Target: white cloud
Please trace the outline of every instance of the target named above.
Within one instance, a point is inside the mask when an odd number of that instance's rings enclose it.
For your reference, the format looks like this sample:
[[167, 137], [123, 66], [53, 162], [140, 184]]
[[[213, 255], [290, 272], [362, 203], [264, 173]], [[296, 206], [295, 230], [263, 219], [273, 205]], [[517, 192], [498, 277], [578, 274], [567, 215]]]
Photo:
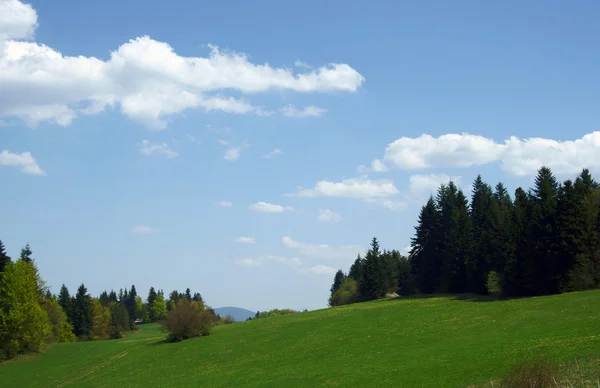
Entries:
[[373, 204], [384, 207], [390, 210], [395, 211], [404, 211], [408, 207], [408, 203], [404, 201], [382, 198], [366, 198], [362, 200], [366, 203]]
[[232, 202], [228, 201], [219, 201], [214, 203], [217, 204], [215, 205], [222, 207], [231, 207], [233, 206]]
[[30, 152], [12, 153], [6, 150], [0, 151], [0, 167], [17, 167], [22, 172], [31, 175], [46, 175], [44, 171], [41, 169], [36, 160], [31, 154]]
[[302, 261], [298, 258], [294, 257], [290, 258], [289, 257], [270, 255], [265, 256], [261, 256], [254, 258], [244, 258], [235, 260], [234, 263], [239, 265], [246, 266], [256, 266], [263, 265], [269, 263], [275, 263], [284, 265], [296, 268], [302, 265]]
[[195, 144], [200, 144], [200, 141], [197, 139], [198, 138], [190, 134], [186, 134], [186, 139], [187, 137], [189, 141]]
[[225, 146], [229, 145], [229, 142], [225, 140], [221, 139], [217, 141], [219, 142], [218, 143], [223, 146]]
[[356, 169], [359, 173], [380, 172], [385, 172], [389, 170], [387, 166], [380, 160], [376, 159], [371, 162], [371, 166], [369, 167], [363, 166], [365, 165], [361, 165]]
[[331, 260], [352, 260], [362, 251], [361, 247], [357, 245], [339, 246], [335, 246], [324, 244], [314, 244], [312, 243], [295, 241], [290, 236], [284, 236], [282, 239], [282, 243], [288, 248], [298, 251], [301, 255], [315, 258]]
[[435, 168], [460, 168], [483, 165], [494, 162], [500, 162], [503, 170], [510, 174], [518, 176], [533, 175], [543, 165], [550, 167], [556, 174], [570, 174], [579, 172], [584, 167], [595, 169], [600, 168], [600, 159], [596, 156], [600, 154], [600, 130], [585, 135], [579, 139], [566, 141], [538, 138], [520, 139], [514, 136], [500, 144], [493, 139], [467, 133], [459, 134], [447, 134], [435, 138], [426, 134], [414, 138], [402, 137], [388, 145], [384, 153], [383, 164], [406, 170], [419, 170]]
[[337, 271], [336, 269], [325, 265], [317, 265], [307, 269], [306, 272], [308, 272], [319, 275], [334, 275]]
[[17, 0], [2, 0], [0, 3], [0, 40], [15, 39], [28, 39], [33, 38], [34, 31], [37, 26], [37, 14], [31, 5], [23, 3]]
[[148, 156], [155, 155], [164, 157], [170, 159], [176, 158], [178, 155], [178, 153], [171, 149], [166, 142], [152, 144], [149, 140], [143, 140], [139, 147], [141, 153]]
[[260, 201], [249, 206], [249, 210], [266, 213], [281, 213], [295, 210], [291, 207], [274, 204]]
[[332, 211], [333, 210], [327, 209], [319, 209], [319, 214], [317, 218], [318, 221], [324, 223], [335, 224], [340, 222], [344, 219], [343, 218], [340, 214]]
[[242, 150], [248, 147], [247, 143], [242, 145], [233, 147], [232, 147], [226, 150], [224, 154], [224, 159], [230, 161], [234, 161], [238, 159], [239, 159]]
[[274, 149], [274, 150], [268, 153], [262, 155], [263, 158], [270, 159], [279, 155], [283, 153], [282, 151], [278, 149]]
[[252, 237], [239, 237], [235, 239], [236, 244], [237, 243], [246, 244], [255, 244], [255, 239]]
[[139, 234], [150, 234], [158, 232], [158, 229], [143, 225], [137, 225], [133, 230], [134, 233]]
[[435, 196], [440, 185], [452, 181], [458, 186], [461, 187], [461, 176], [450, 176], [446, 174], [430, 174], [424, 175], [412, 175], [409, 179], [409, 190], [411, 195], [415, 198], [426, 200], [431, 195]]
[[67, 125], [79, 114], [98, 114], [108, 106], [119, 108], [124, 115], [151, 128], [162, 129], [167, 126], [167, 118], [188, 109], [201, 108], [207, 111], [218, 110], [233, 114], [255, 114], [263, 116], [274, 113], [264, 108], [255, 106], [248, 101], [219, 93], [236, 92], [247, 94], [283, 90], [305, 93], [338, 91], [356, 92], [366, 79], [348, 64], [333, 63], [319, 68], [298, 73], [284, 67], [252, 63], [246, 55], [221, 49], [211, 45], [209, 55], [205, 57], [186, 57], [178, 55], [169, 44], [144, 36], [129, 40], [112, 52], [106, 61], [94, 57], [78, 56], [66, 56], [44, 44], [23, 40], [32, 38], [37, 25], [37, 14], [32, 7], [15, 0], [2, 0], [0, 5], [0, 80], [4, 92], [0, 94], [0, 116], [18, 116], [32, 126], [42, 121], [54, 121], [61, 125]]
[[296, 108], [295, 106], [290, 104], [285, 106], [280, 109], [280, 111], [284, 116], [289, 117], [298, 118], [315, 117], [319, 117], [326, 113], [328, 109], [321, 108], [314, 106], [308, 106], [301, 109]]
[[337, 197], [360, 198], [387, 197], [395, 195], [399, 193], [398, 189], [396, 188], [391, 180], [371, 180], [364, 176], [358, 178], [346, 179], [340, 182], [333, 182], [325, 180], [318, 181], [313, 189], [305, 189], [301, 188], [294, 194], [288, 194], [289, 196], [308, 197]]

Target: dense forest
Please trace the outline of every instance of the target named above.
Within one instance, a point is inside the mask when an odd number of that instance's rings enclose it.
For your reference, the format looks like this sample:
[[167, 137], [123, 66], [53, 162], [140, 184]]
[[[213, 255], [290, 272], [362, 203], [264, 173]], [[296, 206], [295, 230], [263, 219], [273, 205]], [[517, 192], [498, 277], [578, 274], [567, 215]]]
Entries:
[[[199, 292], [192, 294], [189, 288], [183, 293], [172, 290], [167, 301], [162, 290], [156, 290], [151, 286], [145, 303], [138, 294], [134, 285], [127, 289], [104, 291], [96, 299], [89, 294], [84, 284], [80, 285], [75, 294], [71, 295], [64, 283], [57, 295], [52, 295], [39, 274], [29, 244], [24, 247], [19, 258], [13, 262], [6, 252], [2, 241], [0, 241], [0, 361], [11, 358], [22, 353], [39, 351], [48, 342], [68, 342], [120, 338], [129, 331], [136, 329], [136, 323], [149, 322], [163, 322], [167, 317], [169, 312], [174, 312], [177, 306], [185, 305], [197, 309], [210, 324], [229, 323], [228, 319], [221, 319], [210, 307], [206, 306]], [[173, 319], [181, 319], [181, 313]]]
[[431, 196], [421, 210], [408, 257], [402, 256], [398, 250], [380, 251], [379, 243], [375, 237], [364, 257], [357, 257], [346, 275], [341, 269], [335, 274], [329, 301], [332, 306], [379, 298], [392, 294], [477, 293], [510, 297], [543, 295], [597, 288], [600, 284], [600, 187], [586, 168], [573, 180], [567, 180], [560, 184], [549, 168], [542, 167], [535, 178], [534, 187], [526, 191], [519, 187], [512, 198], [503, 184], [499, 183], [493, 188], [479, 176], [474, 180], [470, 204], [464, 193], [451, 181], [440, 186], [435, 197]]

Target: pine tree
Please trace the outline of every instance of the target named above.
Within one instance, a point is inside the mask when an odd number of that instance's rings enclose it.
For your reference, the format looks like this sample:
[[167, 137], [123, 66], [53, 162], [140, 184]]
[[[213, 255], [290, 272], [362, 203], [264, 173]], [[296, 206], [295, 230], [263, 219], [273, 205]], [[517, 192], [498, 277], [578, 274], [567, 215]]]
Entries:
[[27, 243], [25, 247], [21, 250], [20, 259], [24, 261], [25, 262], [31, 263], [33, 259], [32, 258], [32, 252], [29, 244]]
[[108, 293], [105, 289], [100, 295], [98, 299], [101, 305], [105, 307], [108, 306], [110, 301]]
[[92, 319], [93, 316], [91, 296], [87, 292], [85, 285], [81, 284], [75, 296], [72, 308], [73, 310], [73, 320], [74, 332], [77, 337], [82, 337], [88, 339], [91, 331], [93, 322]]
[[0, 281], [2, 278], [2, 273], [6, 267], [11, 261], [11, 258], [6, 254], [5, 247], [2, 241], [0, 239]]
[[364, 267], [364, 259], [361, 258], [360, 254], [358, 254], [357, 257], [354, 262], [350, 268], [348, 275], [347, 276], [352, 278], [358, 282], [362, 279]]
[[196, 294], [195, 292], [192, 298], [192, 301], [197, 302], [202, 302], [203, 300], [201, 294], [196, 292]]
[[68, 289], [65, 284], [62, 284], [58, 297], [58, 302], [67, 316], [69, 322], [73, 323], [73, 315], [71, 299]]
[[190, 288], [187, 288], [185, 292], [185, 298], [186, 300], [191, 301], [192, 299], [191, 291]]
[[559, 281], [557, 277], [559, 273], [558, 256], [557, 252], [559, 243], [556, 225], [558, 184], [551, 170], [547, 167], [543, 167], [538, 170], [532, 193], [533, 204], [531, 218], [531, 237], [535, 242], [533, 256], [532, 255], [535, 273], [533, 280], [533, 291], [535, 295], [539, 295], [555, 293], [558, 291]]
[[132, 285], [125, 303], [130, 319], [132, 323], [131, 327], [133, 330], [133, 321], [139, 317], [136, 304], [137, 293], [134, 285]]
[[154, 288], [155, 287], [150, 287], [150, 288], [147, 299], [147, 304], [150, 305], [156, 300], [157, 296], [157, 294]]
[[479, 174], [473, 184], [470, 212], [473, 234], [474, 245], [473, 250], [466, 265], [467, 279], [467, 290], [471, 292], [480, 293], [486, 293], [486, 277], [491, 268], [495, 250], [494, 243], [495, 228], [494, 217], [497, 209], [494, 205], [492, 190], [488, 184], [483, 181], [482, 177]]
[[373, 237], [371, 244], [371, 247], [367, 253], [365, 259], [365, 266], [363, 276], [359, 285], [361, 297], [365, 300], [372, 300], [384, 296], [386, 291], [386, 285], [383, 271], [384, 271], [380, 256], [381, 254], [377, 238]]
[[335, 274], [333, 283], [330, 289], [330, 294], [332, 294], [339, 289], [345, 278], [345, 275], [341, 269], [340, 269]]
[[118, 303], [118, 300], [116, 292], [114, 290], [111, 290], [110, 294], [109, 292], [109, 299], [111, 302]]
[[440, 266], [437, 248], [436, 235], [439, 230], [438, 225], [438, 217], [436, 205], [431, 195], [426, 204], [422, 208], [418, 218], [418, 223], [415, 229], [415, 235], [411, 240], [411, 249], [409, 254], [409, 258], [417, 287], [420, 292], [425, 293], [433, 293], [439, 284], [440, 276]]
[[513, 233], [513, 202], [505, 186], [501, 182], [496, 185], [493, 197], [492, 210], [492, 214], [494, 217], [494, 225], [492, 231], [492, 244], [494, 248], [494, 253], [491, 259], [491, 269], [497, 272], [500, 277], [500, 284], [503, 294], [507, 282], [506, 277], [507, 266], [509, 267], [513, 265], [515, 260], [515, 243]]

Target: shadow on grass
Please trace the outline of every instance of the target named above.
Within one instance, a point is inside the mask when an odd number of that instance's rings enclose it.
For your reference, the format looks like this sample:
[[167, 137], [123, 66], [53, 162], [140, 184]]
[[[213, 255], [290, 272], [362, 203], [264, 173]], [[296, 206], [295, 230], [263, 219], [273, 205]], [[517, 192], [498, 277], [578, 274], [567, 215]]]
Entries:
[[416, 294], [412, 295], [409, 295], [383, 299], [378, 300], [377, 302], [384, 303], [392, 301], [402, 300], [425, 299], [442, 298], [451, 300], [455, 300], [471, 302], [493, 302], [513, 300], [531, 298], [529, 297], [497, 297], [489, 295], [469, 294]]

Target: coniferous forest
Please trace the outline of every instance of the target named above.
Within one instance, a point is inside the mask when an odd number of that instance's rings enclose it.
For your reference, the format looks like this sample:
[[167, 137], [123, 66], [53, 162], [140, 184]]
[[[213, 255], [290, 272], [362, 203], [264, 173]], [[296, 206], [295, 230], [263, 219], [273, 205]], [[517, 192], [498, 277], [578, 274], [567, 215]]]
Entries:
[[600, 187], [586, 168], [573, 180], [559, 182], [548, 167], [542, 167], [538, 172], [532, 188], [526, 191], [519, 186], [512, 197], [502, 183], [491, 186], [478, 176], [473, 183], [470, 201], [452, 181], [440, 186], [435, 197], [431, 196], [421, 209], [408, 257], [402, 256], [399, 251], [381, 251], [376, 237], [364, 257], [357, 257], [346, 275], [341, 269], [335, 274], [329, 301], [332, 306], [379, 298], [394, 293], [405, 295], [411, 294], [470, 293], [510, 297], [544, 295], [597, 288], [600, 284]]

